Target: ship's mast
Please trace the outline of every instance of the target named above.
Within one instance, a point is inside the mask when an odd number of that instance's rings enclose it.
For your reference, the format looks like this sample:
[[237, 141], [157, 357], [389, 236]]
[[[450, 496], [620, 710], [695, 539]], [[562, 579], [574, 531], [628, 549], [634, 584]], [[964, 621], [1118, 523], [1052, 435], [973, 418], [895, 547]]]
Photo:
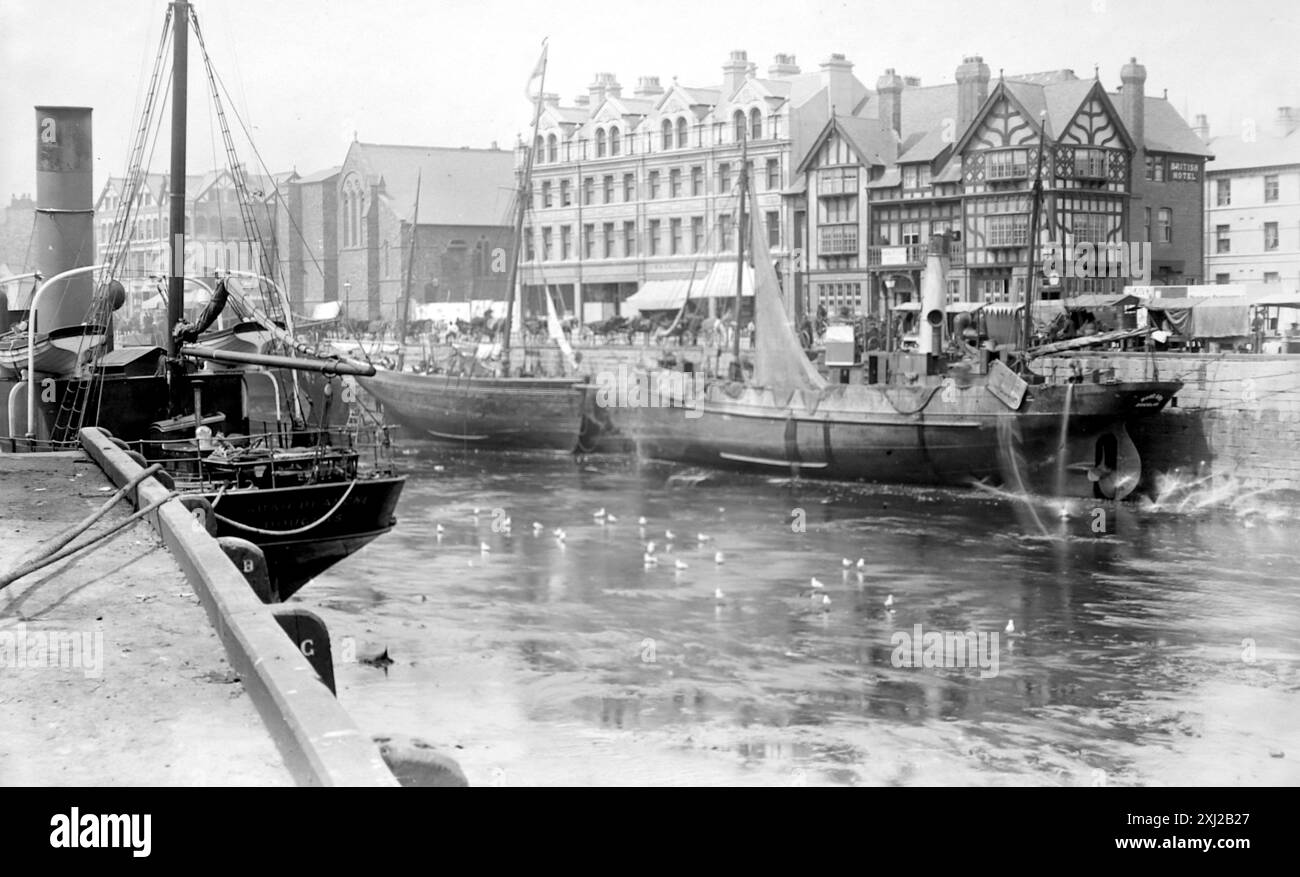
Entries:
[[1044, 155], [1048, 147], [1046, 129], [1046, 112], [1040, 114], [1040, 142], [1038, 154], [1037, 171], [1031, 189], [1032, 197], [1028, 242], [1028, 260], [1024, 309], [1022, 348], [1026, 355], [1031, 344], [1033, 323], [1033, 294], [1043, 191]]
[[524, 220], [531, 191], [531, 179], [534, 162], [543, 101], [547, 59], [547, 50], [544, 44], [539, 85], [535, 103], [531, 138], [525, 147], [526, 160], [517, 198], [517, 207], [514, 234], [514, 257], [511, 264], [507, 287], [510, 295], [510, 301], [505, 319], [502, 349], [503, 368], [509, 369], [510, 336], [513, 329], [513, 316], [516, 305], [522, 308], [518, 277], [518, 270], [524, 248], [523, 235]]
[[187, 45], [190, 5], [186, 0], [173, 0], [172, 128], [171, 133], [169, 227], [169, 276], [166, 329], [168, 354], [173, 358], [180, 353], [173, 331], [183, 314], [185, 211], [186, 185], [187, 68]]
[[735, 321], [733, 343], [733, 357], [730, 370], [732, 380], [743, 381], [743, 370], [741, 366], [740, 351], [741, 312], [742, 305], [745, 247], [745, 237], [746, 205], [748, 184], [747, 131], [742, 131], [739, 185], [739, 196], [740, 202], [736, 232], [737, 236], [737, 267], [735, 305]]
[[422, 182], [422, 169], [417, 177], [417, 182], [414, 211], [411, 226], [411, 240], [401, 318], [398, 339], [398, 371], [402, 370], [404, 363], [407, 330], [409, 319], [409, 315], [411, 292], [415, 262], [415, 257], [418, 228], [419, 205]]

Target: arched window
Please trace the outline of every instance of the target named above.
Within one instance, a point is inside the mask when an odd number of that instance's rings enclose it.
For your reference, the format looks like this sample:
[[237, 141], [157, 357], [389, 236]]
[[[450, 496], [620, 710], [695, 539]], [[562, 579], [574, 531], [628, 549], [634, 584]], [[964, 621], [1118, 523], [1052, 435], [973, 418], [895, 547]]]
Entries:
[[604, 129], [597, 129], [595, 134], [596, 154], [596, 158], [604, 157], [606, 153], [606, 135]]
[[544, 161], [543, 146], [543, 138], [539, 135], [535, 138], [534, 151], [535, 161], [539, 162]]
[[743, 110], [736, 110], [733, 116], [734, 138], [735, 142], [739, 143], [745, 139], [746, 125], [746, 118]]
[[547, 161], [552, 163], [558, 161], [558, 142], [555, 134], [550, 134], [547, 139]]
[[763, 136], [763, 125], [762, 114], [759, 108], [753, 108], [750, 112], [750, 137], [754, 140], [761, 140]]
[[610, 155], [615, 156], [620, 155], [621, 139], [620, 132], [618, 126], [612, 126], [609, 130], [609, 141]]
[[661, 132], [662, 136], [661, 149], [666, 150], [671, 149], [673, 144], [673, 124], [671, 120], [666, 119], [662, 121]]
[[677, 140], [677, 146], [679, 149], [688, 147], [688, 125], [685, 117], [679, 117], [676, 124]]

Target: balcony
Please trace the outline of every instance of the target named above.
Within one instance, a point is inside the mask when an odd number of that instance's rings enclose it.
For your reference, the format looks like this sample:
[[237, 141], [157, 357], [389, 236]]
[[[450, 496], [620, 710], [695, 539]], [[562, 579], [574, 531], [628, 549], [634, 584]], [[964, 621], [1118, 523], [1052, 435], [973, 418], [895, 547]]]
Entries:
[[[867, 264], [869, 268], [912, 267], [922, 267], [928, 250], [928, 244], [909, 244], [892, 246], [871, 246], [867, 248]], [[950, 242], [949, 258], [951, 267], [964, 266], [964, 249], [962, 242]]]

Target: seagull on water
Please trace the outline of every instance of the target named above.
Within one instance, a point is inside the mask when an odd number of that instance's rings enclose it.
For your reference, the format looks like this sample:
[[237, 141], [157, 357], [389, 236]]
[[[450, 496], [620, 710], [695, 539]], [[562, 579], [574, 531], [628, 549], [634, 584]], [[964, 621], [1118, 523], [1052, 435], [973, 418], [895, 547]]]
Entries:
[[1010, 635], [1015, 633], [1015, 629], [1014, 620], [1009, 620], [1005, 628], [1005, 633]]
[[643, 516], [638, 518], [638, 525], [644, 527], [647, 523], [647, 519]]
[[566, 534], [564, 530], [557, 527], [554, 531], [554, 535], [557, 541], [563, 543], [566, 537]]
[[892, 594], [889, 594], [884, 602], [884, 605], [887, 610], [893, 611], [892, 607], [894, 606], [894, 598]]
[[708, 535], [700, 532], [697, 536], [697, 540], [701, 543], [706, 543], [710, 541], [711, 537]]
[[674, 533], [670, 530], [665, 530], [665, 536], [666, 540], [671, 542], [674, 538]]
[[481, 542], [480, 547], [480, 551], [485, 554], [490, 553], [491, 549], [490, 545], [485, 542]]
[[720, 602], [724, 601], [725, 597], [724, 593], [721, 588], [715, 588], [714, 597], [715, 601]]
[[616, 523], [618, 519], [612, 514], [609, 514], [605, 516], [608, 523]]
[[539, 534], [543, 531], [544, 527], [540, 522], [534, 521], [532, 525], [533, 530], [535, 535]]
[[599, 519], [606, 517], [606, 511], [604, 507], [600, 508], [600, 509], [593, 513], [593, 517]]
[[847, 569], [853, 566], [853, 562], [847, 558], [842, 558], [842, 566]]
[[815, 577], [811, 578], [810, 586], [815, 590], [824, 588], [824, 584], [819, 580]]
[[675, 569], [679, 571], [687, 569], [688, 567], [687, 563], [678, 558], [675, 562]]
[[445, 529], [442, 524], [437, 524], [435, 528], [435, 532], [439, 534], [444, 533]]
[[864, 558], [859, 558], [856, 564], [857, 569], [860, 571], [864, 570], [866, 566]]
[[656, 542], [652, 540], [647, 543], [645, 547], [645, 552], [648, 554], [653, 554], [656, 549]]
[[723, 552], [719, 551], [716, 552], [714, 557], [715, 563], [720, 565], [724, 563], [725, 558]]
[[651, 554], [647, 553], [643, 555], [643, 562], [646, 567], [654, 566], [658, 566], [658, 558]]

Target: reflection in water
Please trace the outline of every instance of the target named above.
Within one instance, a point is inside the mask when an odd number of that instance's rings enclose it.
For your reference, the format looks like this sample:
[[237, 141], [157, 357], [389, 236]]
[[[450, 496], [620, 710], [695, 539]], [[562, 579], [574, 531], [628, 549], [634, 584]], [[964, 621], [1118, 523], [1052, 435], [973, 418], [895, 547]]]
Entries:
[[[1103, 504], [1112, 520], [1107, 532], [1095, 533], [1086, 508], [1038, 507], [987, 491], [920, 490], [740, 476], [599, 457], [579, 466], [567, 458], [462, 453], [420, 445], [410, 457], [399, 528], [311, 584], [300, 601], [321, 611], [336, 642], [352, 636], [362, 651], [387, 647], [395, 662], [387, 677], [355, 663], [338, 667], [339, 697], [367, 731], [413, 733], [449, 747], [475, 784], [1036, 784], [1295, 783], [1299, 753], [1284, 750], [1298, 718], [1300, 618], [1291, 558], [1296, 526], [1277, 516], [1250, 527], [1233, 513], [1186, 516], [1134, 505]], [[914, 630], [1003, 633], [1010, 619], [1017, 633], [1001, 637], [997, 677], [981, 679], [978, 668], [895, 667], [891, 635]], [[822, 581], [829, 606], [809, 597], [813, 577]], [[644, 564], [650, 540], [661, 563]]]

